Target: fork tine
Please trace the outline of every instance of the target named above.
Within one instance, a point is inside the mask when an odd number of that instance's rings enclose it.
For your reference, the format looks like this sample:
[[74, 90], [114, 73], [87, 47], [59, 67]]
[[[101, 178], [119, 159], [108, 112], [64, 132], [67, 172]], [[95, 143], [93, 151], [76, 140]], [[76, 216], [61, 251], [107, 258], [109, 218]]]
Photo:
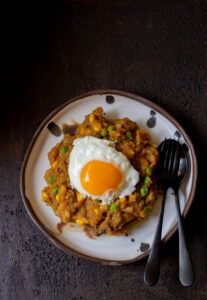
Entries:
[[172, 171], [173, 171], [173, 176], [176, 176], [178, 172], [180, 161], [180, 144], [177, 144], [175, 155]]
[[158, 149], [161, 153], [163, 150], [164, 145], [166, 142], [166, 137], [165, 139], [158, 147]]
[[178, 145], [176, 141], [174, 140], [172, 140], [171, 144], [171, 148], [169, 160], [168, 167], [168, 171], [170, 175], [173, 175], [173, 167], [175, 159], [176, 152], [177, 146]]
[[158, 148], [160, 155], [160, 157], [158, 167], [159, 172], [161, 172], [163, 170], [165, 161], [165, 154], [169, 146], [168, 144], [168, 140], [165, 139], [159, 146]]
[[168, 146], [166, 150], [165, 157], [165, 159], [163, 169], [167, 174], [169, 171], [168, 167], [171, 154], [171, 149], [172, 141], [173, 140], [169, 139], [167, 144], [169, 144], [166, 146]]

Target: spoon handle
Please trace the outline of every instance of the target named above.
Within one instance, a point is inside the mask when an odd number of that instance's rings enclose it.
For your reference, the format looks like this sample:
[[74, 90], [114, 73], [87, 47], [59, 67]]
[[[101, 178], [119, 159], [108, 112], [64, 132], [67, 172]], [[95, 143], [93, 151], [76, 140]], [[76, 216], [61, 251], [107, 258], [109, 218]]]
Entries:
[[177, 214], [178, 220], [179, 241], [179, 274], [180, 282], [185, 286], [191, 286], [193, 282], [194, 279], [193, 268], [189, 253], [187, 248], [183, 227], [182, 222], [182, 218], [180, 208], [178, 192], [179, 191], [175, 190], [175, 201]]
[[166, 190], [165, 192], [161, 206], [161, 208], [157, 227], [154, 239], [152, 245], [151, 249], [147, 263], [144, 274], [144, 281], [147, 285], [152, 286], [156, 284], [159, 278], [160, 270], [160, 249], [161, 239], [162, 227], [164, 211], [165, 202], [166, 194]]

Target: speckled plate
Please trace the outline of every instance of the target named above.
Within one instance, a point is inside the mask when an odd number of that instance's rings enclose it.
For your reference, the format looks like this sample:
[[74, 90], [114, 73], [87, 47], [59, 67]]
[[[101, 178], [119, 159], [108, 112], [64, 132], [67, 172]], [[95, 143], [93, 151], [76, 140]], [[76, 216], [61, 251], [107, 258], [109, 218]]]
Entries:
[[[148, 255], [150, 247], [152, 243], [158, 218], [160, 203], [157, 203], [150, 216], [138, 224], [130, 231], [128, 236], [110, 237], [103, 235], [94, 239], [90, 239], [78, 225], [70, 224], [65, 226], [61, 234], [57, 228], [59, 218], [55, 216], [51, 208], [45, 205], [41, 200], [41, 191], [46, 184], [43, 177], [45, 172], [49, 167], [47, 154], [52, 147], [62, 139], [61, 127], [63, 123], [82, 122], [85, 116], [98, 106], [102, 106], [108, 118], [117, 118], [128, 117], [137, 123], [150, 133], [155, 142], [158, 144], [165, 138], [178, 138], [180, 142], [185, 144], [185, 148], [188, 153], [189, 163], [189, 170], [188, 175], [180, 189], [180, 202], [183, 215], [186, 215], [192, 203], [195, 191], [197, 175], [197, 165], [195, 153], [192, 143], [182, 127], [178, 123], [177, 121], [161, 108], [153, 103], [141, 97], [124, 92], [112, 90], [102, 90], [87, 93], [72, 99], [55, 110], [45, 119], [36, 132], [25, 156], [22, 168], [21, 177], [21, 192], [23, 201], [28, 212], [33, 221], [41, 230], [56, 246], [65, 251], [96, 262], [113, 265], [119, 265], [134, 262]], [[162, 239], [165, 243], [175, 232], [177, 228], [177, 220], [173, 193], [170, 189], [167, 195], [163, 225]], [[55, 130], [55, 135], [51, 133], [51, 129]]]

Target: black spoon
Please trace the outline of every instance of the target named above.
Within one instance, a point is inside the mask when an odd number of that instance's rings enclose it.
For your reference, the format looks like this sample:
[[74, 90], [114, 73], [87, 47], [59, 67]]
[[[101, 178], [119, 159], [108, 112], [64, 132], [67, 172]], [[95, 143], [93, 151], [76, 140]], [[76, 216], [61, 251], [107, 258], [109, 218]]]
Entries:
[[187, 247], [183, 228], [181, 211], [180, 208], [179, 197], [178, 192], [180, 184], [182, 183], [187, 173], [188, 169], [188, 162], [186, 154], [180, 144], [179, 145], [180, 151], [176, 153], [178, 156], [175, 161], [177, 164], [179, 159], [179, 165], [177, 168], [177, 180], [174, 181], [171, 187], [174, 189], [175, 196], [175, 200], [178, 222], [179, 244], [179, 278], [181, 283], [185, 286], [191, 286], [193, 282], [194, 279], [193, 268], [190, 256]]
[[161, 238], [162, 226], [166, 193], [169, 187], [174, 188], [175, 197], [175, 201], [178, 220], [179, 242], [179, 277], [181, 282], [184, 286], [188, 286], [192, 285], [193, 281], [193, 270], [191, 260], [187, 248], [184, 233], [182, 222], [182, 218], [180, 208], [178, 192], [179, 187], [182, 182], [187, 174], [188, 164], [187, 158], [185, 153], [180, 143], [176, 141], [171, 139], [167, 139], [161, 143], [158, 149], [160, 153], [160, 157], [158, 165], [157, 172], [158, 183], [162, 186], [164, 193], [164, 198], [162, 202], [160, 214], [157, 228], [151, 250], [145, 270], [144, 276], [144, 280], [146, 284], [152, 286], [156, 284], [159, 278], [160, 268], [160, 250]]

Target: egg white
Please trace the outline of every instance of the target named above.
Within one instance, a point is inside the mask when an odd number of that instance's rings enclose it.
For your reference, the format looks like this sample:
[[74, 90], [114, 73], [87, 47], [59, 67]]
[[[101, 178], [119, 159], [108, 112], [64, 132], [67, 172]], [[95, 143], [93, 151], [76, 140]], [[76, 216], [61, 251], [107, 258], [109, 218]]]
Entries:
[[[96, 199], [102, 200], [102, 204], [109, 204], [117, 198], [129, 195], [135, 190], [135, 187], [139, 180], [139, 173], [131, 164], [125, 155], [115, 149], [115, 145], [112, 141], [104, 140], [89, 136], [88, 136], [74, 140], [73, 144], [73, 148], [70, 154], [68, 171], [71, 184], [77, 191], [95, 200]], [[104, 194], [100, 196], [89, 194], [83, 187], [80, 180], [81, 176], [81, 172], [83, 168], [86, 164], [93, 160], [98, 160], [110, 163], [117, 167], [121, 171], [123, 175], [123, 179], [121, 183], [117, 189], [112, 192], [110, 191], [105, 192]]]

